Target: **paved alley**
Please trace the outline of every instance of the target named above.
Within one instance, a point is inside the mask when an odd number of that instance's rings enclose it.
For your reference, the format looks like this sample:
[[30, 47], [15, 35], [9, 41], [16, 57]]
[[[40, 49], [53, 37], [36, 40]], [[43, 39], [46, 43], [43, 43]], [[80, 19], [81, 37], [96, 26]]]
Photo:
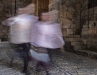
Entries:
[[[68, 52], [63, 53], [65, 54], [62, 53], [58, 50], [53, 50], [51, 54], [53, 64], [52, 62], [52, 66], [50, 70], [50, 74], [53, 75], [97, 75], [97, 60], [95, 59], [88, 58], [83, 56]], [[23, 75], [25, 74], [21, 73], [23, 66], [23, 64], [22, 59], [19, 58], [15, 59], [13, 64], [14, 64], [12, 68], [9, 68], [9, 60], [10, 58], [8, 56], [9, 49], [7, 49], [3, 48], [5, 49], [0, 49], [0, 75]], [[29, 68], [28, 68], [30, 73], [32, 74], [30, 75], [45, 75], [45, 72], [39, 72], [39, 73], [35, 71], [34, 67], [35, 69], [35, 66], [30, 64], [29, 63]]]

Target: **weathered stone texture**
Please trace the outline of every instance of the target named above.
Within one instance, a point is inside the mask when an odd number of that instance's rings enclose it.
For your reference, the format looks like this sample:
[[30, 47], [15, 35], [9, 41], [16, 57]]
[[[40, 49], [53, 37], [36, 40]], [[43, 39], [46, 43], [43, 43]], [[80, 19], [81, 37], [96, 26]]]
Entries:
[[[81, 8], [85, 6], [83, 5], [86, 5], [88, 1], [89, 0], [83, 1], [85, 0], [71, 0], [73, 1], [69, 0], [49, 0], [50, 4], [49, 5], [49, 10], [53, 10], [56, 9], [60, 11], [60, 14], [59, 21], [61, 25], [63, 33], [63, 36], [69, 36], [71, 33], [70, 31], [70, 33], [68, 32], [71, 28], [72, 30], [72, 34], [78, 34], [79, 24], [79, 13]], [[65, 30], [66, 32], [64, 32]]]
[[84, 42], [84, 43], [88, 45], [88, 48], [92, 48], [96, 50], [97, 48], [97, 27], [91, 27], [87, 28], [89, 27], [84, 27], [82, 30], [82, 39]]
[[[61, 8], [57, 10], [61, 11], [60, 12], [60, 18], [59, 16], [60, 21], [59, 19], [61, 25], [62, 31], [64, 37], [70, 37], [70, 35], [75, 35], [75, 34], [79, 35], [80, 27], [80, 9], [82, 9], [88, 2], [88, 0], [60, 0], [60, 5], [57, 5], [56, 2], [58, 1], [53, 0], [49, 0], [50, 2], [49, 9], [51, 10], [58, 9], [55, 7], [59, 6]], [[97, 49], [97, 40], [96, 42], [97, 38], [97, 7], [94, 8], [94, 13], [93, 12], [93, 8], [89, 9], [89, 15], [90, 13], [89, 22], [89, 27], [88, 24], [88, 20], [87, 22], [88, 17], [89, 16], [85, 17], [88, 13], [88, 6], [86, 6], [85, 9], [84, 13], [82, 15], [84, 16], [82, 16], [86, 21], [84, 25], [83, 26], [81, 36], [82, 34], [82, 38], [81, 38], [85, 45], [89, 48]], [[95, 14], [93, 15], [95, 16], [90, 16], [92, 15]], [[77, 47], [76, 44], [75, 47]]]

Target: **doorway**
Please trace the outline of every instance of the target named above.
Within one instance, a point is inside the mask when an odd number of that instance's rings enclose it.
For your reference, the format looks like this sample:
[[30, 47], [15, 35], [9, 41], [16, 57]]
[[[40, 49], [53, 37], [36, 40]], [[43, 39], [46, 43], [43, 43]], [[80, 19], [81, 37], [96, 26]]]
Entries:
[[36, 6], [36, 10], [35, 14], [38, 16], [40, 16], [42, 12], [48, 12], [49, 10], [48, 6], [49, 4], [49, 0], [33, 0], [36, 2], [34, 2]]

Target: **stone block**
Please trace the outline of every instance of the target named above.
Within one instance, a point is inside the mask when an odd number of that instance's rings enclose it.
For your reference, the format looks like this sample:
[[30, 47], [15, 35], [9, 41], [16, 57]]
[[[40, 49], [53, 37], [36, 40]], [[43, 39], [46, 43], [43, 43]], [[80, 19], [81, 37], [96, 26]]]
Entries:
[[84, 30], [86, 31], [82, 31], [82, 35], [88, 35], [88, 31]]
[[6, 14], [6, 17], [10, 17], [10, 14]]
[[[97, 24], [97, 21], [93, 21], [89, 21], [89, 24], [90, 26], [94, 24], [94, 22]], [[88, 21], [86, 21], [86, 25], [88, 25]]]
[[67, 29], [64, 28], [63, 31], [63, 36], [67, 36]]
[[81, 38], [69, 38], [69, 41], [75, 41], [80, 42], [81, 40]]
[[70, 28], [70, 27], [72, 24], [70, 20], [63, 18], [62, 17], [63, 28]]
[[62, 17], [66, 18], [66, 12], [64, 11], [65, 12], [61, 14], [63, 14]]
[[92, 28], [89, 28], [88, 33], [88, 34], [92, 34], [93, 32]]
[[2, 30], [3, 33], [6, 33], [8, 31], [6, 30]]
[[70, 24], [68, 24], [68, 25], [64, 23], [63, 28], [70, 28]]
[[97, 28], [95, 27], [90, 27], [88, 31], [88, 34], [93, 35], [91, 34], [96, 34], [97, 30]]
[[72, 46], [77, 45], [83, 45], [85, 43], [81, 42], [71, 42], [71, 44]]
[[84, 45], [74, 45], [74, 50], [78, 50], [85, 49], [87, 47]]
[[80, 35], [69, 35], [70, 38], [80, 38]]
[[68, 34], [73, 34], [73, 29], [67, 29], [67, 34], [70, 35]]
[[0, 48], [10, 47], [10, 46], [9, 42], [0, 42]]
[[83, 28], [88, 28], [88, 25], [83, 25]]
[[69, 41], [69, 38], [64, 38], [65, 41]]
[[85, 45], [87, 43], [87, 39], [82, 39], [82, 40], [84, 43]]

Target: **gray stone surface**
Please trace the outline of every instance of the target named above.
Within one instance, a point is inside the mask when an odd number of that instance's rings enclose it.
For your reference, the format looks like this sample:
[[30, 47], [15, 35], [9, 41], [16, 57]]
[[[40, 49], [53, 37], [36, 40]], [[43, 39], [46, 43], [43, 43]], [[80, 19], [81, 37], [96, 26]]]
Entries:
[[[97, 75], [97, 60], [88, 58], [83, 56], [78, 55], [73, 53], [65, 52], [64, 54], [62, 53], [58, 50], [53, 50], [50, 56], [51, 56], [52, 62], [52, 67], [50, 69], [50, 74], [53, 75]], [[22, 59], [18, 58], [15, 59], [13, 64], [15, 65], [11, 68], [9, 68], [9, 59], [10, 59], [7, 54], [9, 53], [6, 53], [10, 51], [6, 48], [2, 48], [1, 50], [0, 48], [0, 75], [23, 75], [25, 74], [21, 73], [23, 66], [23, 64]], [[29, 62], [29, 66], [28, 68], [31, 74], [32, 75], [45, 75], [45, 72], [39, 72], [39, 73], [35, 71], [35, 61], [32, 66]]]

